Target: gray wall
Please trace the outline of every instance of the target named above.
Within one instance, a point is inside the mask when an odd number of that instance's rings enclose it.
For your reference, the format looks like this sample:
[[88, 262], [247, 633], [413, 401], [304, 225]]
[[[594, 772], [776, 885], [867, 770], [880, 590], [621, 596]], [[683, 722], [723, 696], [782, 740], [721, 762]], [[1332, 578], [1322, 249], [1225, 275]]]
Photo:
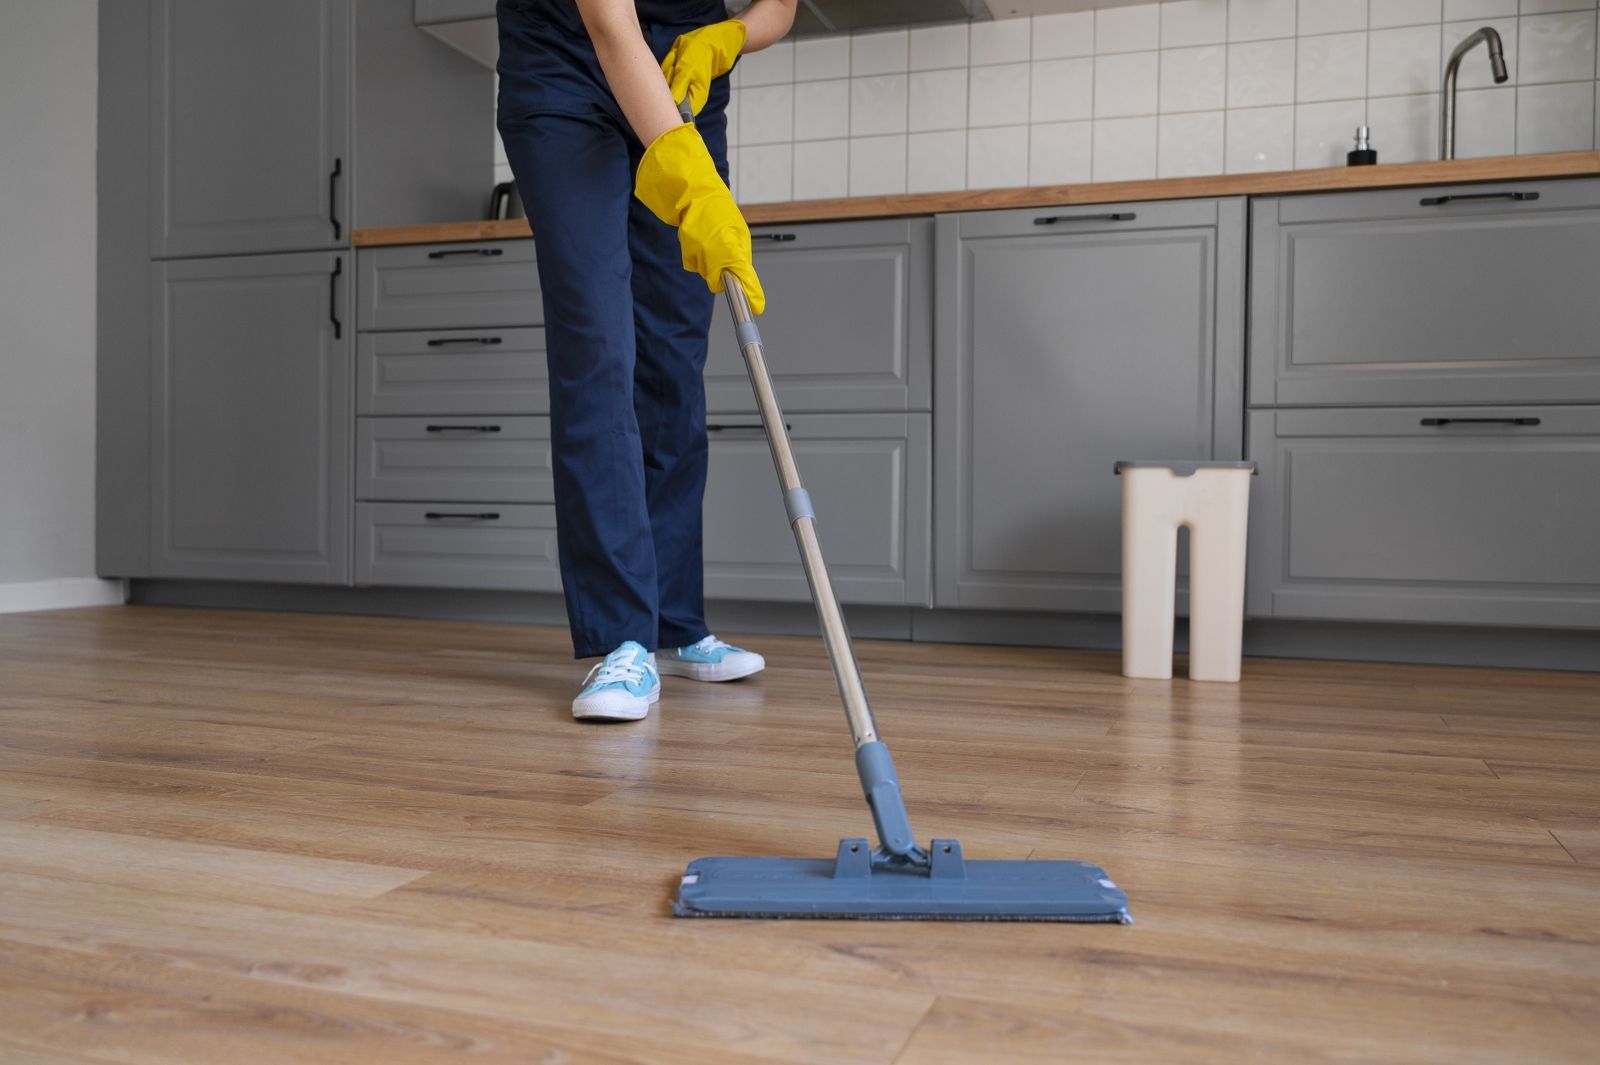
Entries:
[[0, 585], [93, 576], [95, 377], [97, 3], [93, 0], [8, 0], [0, 5]]

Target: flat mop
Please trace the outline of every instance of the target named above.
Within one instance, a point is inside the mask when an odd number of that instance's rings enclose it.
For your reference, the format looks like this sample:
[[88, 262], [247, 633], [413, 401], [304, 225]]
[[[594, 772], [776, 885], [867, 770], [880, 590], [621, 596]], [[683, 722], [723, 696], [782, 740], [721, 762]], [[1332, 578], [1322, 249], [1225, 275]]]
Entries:
[[729, 271], [722, 274], [737, 336], [754, 390], [825, 643], [853, 737], [857, 770], [880, 842], [875, 848], [864, 838], [842, 838], [835, 858], [707, 857], [691, 862], [672, 907], [678, 917], [827, 918], [926, 920], [984, 920], [1130, 923], [1126, 894], [1097, 866], [1075, 861], [967, 860], [958, 840], [934, 839], [923, 849], [912, 832], [889, 750], [878, 736], [845, 624], [819, 546], [811, 501], [800, 479], [783, 419], [764, 361], [762, 342], [741, 284]]

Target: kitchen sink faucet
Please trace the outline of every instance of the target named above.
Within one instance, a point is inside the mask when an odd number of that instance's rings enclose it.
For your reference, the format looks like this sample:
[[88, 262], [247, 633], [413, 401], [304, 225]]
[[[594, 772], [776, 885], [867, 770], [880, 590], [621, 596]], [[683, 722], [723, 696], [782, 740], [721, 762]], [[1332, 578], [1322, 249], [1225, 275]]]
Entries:
[[1457, 46], [1451, 55], [1445, 71], [1442, 96], [1441, 143], [1441, 159], [1450, 160], [1455, 158], [1456, 95], [1458, 70], [1464, 56], [1480, 43], [1487, 43], [1495, 84], [1503, 84], [1509, 77], [1505, 61], [1501, 35], [1492, 27], [1485, 26], [1472, 33]]

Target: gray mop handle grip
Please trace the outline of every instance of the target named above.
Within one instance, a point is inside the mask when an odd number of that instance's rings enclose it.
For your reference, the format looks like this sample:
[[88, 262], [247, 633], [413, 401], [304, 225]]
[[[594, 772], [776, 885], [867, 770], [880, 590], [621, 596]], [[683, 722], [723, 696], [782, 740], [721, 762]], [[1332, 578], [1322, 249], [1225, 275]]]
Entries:
[[677, 106], [680, 116], [686, 123], [694, 121], [694, 115], [687, 98], [678, 102]]

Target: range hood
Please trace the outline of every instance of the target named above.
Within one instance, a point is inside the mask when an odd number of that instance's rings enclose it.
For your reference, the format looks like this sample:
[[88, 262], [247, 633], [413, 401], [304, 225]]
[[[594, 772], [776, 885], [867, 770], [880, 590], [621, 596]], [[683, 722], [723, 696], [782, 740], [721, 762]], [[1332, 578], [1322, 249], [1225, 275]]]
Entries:
[[[1147, 0], [799, 0], [794, 26], [789, 38], [937, 23], [983, 21], [1122, 6]], [[497, 60], [498, 43], [493, 0], [415, 0], [415, 22], [419, 27], [454, 48], [492, 68]], [[728, 9], [734, 15], [749, 4], [743, 0], [729, 0]]]

